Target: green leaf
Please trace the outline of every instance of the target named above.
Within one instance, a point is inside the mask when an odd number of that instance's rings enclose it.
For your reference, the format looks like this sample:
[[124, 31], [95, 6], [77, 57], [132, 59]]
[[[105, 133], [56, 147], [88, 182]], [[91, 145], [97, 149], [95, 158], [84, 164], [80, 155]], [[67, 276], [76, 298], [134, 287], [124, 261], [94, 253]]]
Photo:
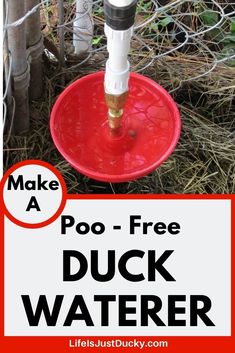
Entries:
[[101, 42], [102, 36], [98, 36], [100, 37], [94, 37], [92, 41], [93, 46], [94, 45], [97, 45]]
[[232, 34], [228, 34], [224, 36], [224, 42], [231, 43], [231, 42], [235, 42], [235, 32], [230, 33]]
[[235, 33], [235, 19], [232, 19], [230, 26], [230, 31], [233, 33]]
[[140, 11], [144, 11], [142, 10], [149, 11], [150, 11], [152, 7], [153, 3], [152, 5], [152, 1], [147, 1], [147, 2], [144, 0], [142, 0], [138, 2], [137, 12]]
[[152, 22], [149, 26], [150, 30], [157, 31], [158, 31], [158, 24], [153, 22], [153, 24]]
[[203, 11], [200, 15], [200, 18], [203, 24], [209, 26], [211, 26], [217, 23], [219, 19], [219, 14], [216, 12], [209, 10], [205, 10], [207, 11]]
[[172, 18], [169, 16], [167, 17], [166, 17], [159, 21], [158, 24], [163, 27], [165, 27], [172, 22], [173, 22]]

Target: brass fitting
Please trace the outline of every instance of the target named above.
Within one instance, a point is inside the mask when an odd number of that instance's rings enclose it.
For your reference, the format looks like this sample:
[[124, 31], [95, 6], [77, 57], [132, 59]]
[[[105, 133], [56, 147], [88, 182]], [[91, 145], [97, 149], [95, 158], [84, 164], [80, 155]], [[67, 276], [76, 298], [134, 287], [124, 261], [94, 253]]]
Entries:
[[109, 125], [110, 129], [115, 130], [120, 128], [123, 114], [123, 109], [128, 95], [128, 91], [120, 95], [114, 95], [107, 93], [105, 93], [105, 97], [107, 105], [109, 109], [108, 111]]
[[105, 96], [106, 102], [108, 106], [108, 108], [113, 110], [117, 111], [121, 109], [123, 109], [124, 106], [128, 95], [128, 91], [120, 95], [116, 95], [110, 94], [105, 92]]
[[109, 109], [108, 113], [109, 119], [109, 125], [110, 129], [111, 129], [115, 130], [120, 128], [121, 126], [121, 122], [123, 114], [123, 109], [117, 110]]

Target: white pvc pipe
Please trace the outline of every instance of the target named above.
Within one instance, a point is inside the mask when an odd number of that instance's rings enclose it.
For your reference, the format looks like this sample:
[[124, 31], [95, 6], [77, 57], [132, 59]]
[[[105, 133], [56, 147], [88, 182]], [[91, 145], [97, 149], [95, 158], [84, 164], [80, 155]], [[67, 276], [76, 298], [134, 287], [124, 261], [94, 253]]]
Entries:
[[[12, 70], [13, 76], [18, 76], [22, 74], [26, 71], [27, 67], [26, 46], [26, 40], [25, 27], [24, 23], [19, 26], [10, 28], [8, 31], [8, 43], [9, 47], [12, 57]], [[17, 20], [25, 15], [24, 5], [25, 4], [17, 0], [8, 0], [8, 23], [10, 24]]]
[[[25, 23], [27, 48], [28, 47], [30, 47], [38, 43], [41, 38], [42, 34], [41, 35], [40, 16], [40, 11], [38, 7], [38, 10], [30, 16], [27, 19]], [[40, 3], [40, 0], [26, 0], [24, 1], [25, 5], [25, 13], [26, 13], [32, 9], [32, 8]]]
[[[30, 16], [27, 19], [25, 23], [26, 37], [26, 42], [29, 54], [30, 54], [30, 83], [29, 96], [31, 100], [37, 99], [40, 97], [43, 91], [43, 70], [42, 55], [44, 49], [40, 23], [40, 11], [38, 7], [38, 10]], [[25, 14], [29, 11], [34, 7], [40, 3], [40, 0], [25, 0]]]
[[[133, 34], [134, 25], [125, 30], [115, 30], [106, 24], [105, 25], [105, 33], [107, 37], [107, 47], [109, 54], [109, 58], [106, 64], [105, 81], [105, 92], [112, 95], [120, 95], [128, 91], [128, 86], [130, 66], [128, 59], [128, 55], [130, 48], [130, 44], [131, 38]], [[134, 0], [108, 0], [110, 4], [114, 5], [116, 7], [125, 7], [133, 3]]]
[[[12, 59], [12, 70], [11, 70], [13, 81], [13, 92], [15, 104], [14, 125], [14, 131], [16, 134], [21, 133], [29, 129], [29, 112], [28, 97], [29, 75], [29, 67], [27, 59], [26, 50], [26, 41], [25, 24], [23, 23], [18, 26], [13, 26], [8, 29], [8, 44]], [[17, 0], [8, 0], [8, 25], [16, 21], [25, 15], [24, 2], [22, 5], [22, 2]]]
[[109, 0], [109, 3], [117, 7], [124, 7], [129, 5], [134, 1], [132, 0]]
[[93, 30], [92, 7], [92, 0], [77, 0], [76, 3], [76, 20], [74, 21], [73, 32], [74, 30], [73, 40], [73, 44], [75, 49], [75, 53], [78, 55], [85, 53], [91, 49], [93, 36]]
[[105, 89], [106, 93], [115, 95], [119, 95], [127, 91], [128, 91], [128, 87], [129, 73], [130, 65], [128, 59], [128, 55], [130, 48], [130, 43], [131, 37], [133, 33], [133, 26], [128, 29], [123, 31], [119, 30], [114, 30], [105, 23], [105, 33], [107, 37], [107, 47], [109, 54], [109, 58], [106, 64], [105, 81]]

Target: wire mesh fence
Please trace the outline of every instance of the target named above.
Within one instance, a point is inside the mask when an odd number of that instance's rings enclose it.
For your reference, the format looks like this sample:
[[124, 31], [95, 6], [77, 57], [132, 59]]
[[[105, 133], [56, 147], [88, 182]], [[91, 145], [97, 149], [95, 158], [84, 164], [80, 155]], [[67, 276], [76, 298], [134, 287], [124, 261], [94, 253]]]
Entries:
[[[181, 0], [171, 1], [139, 0], [136, 23], [131, 55], [132, 71], [143, 72], [157, 60], [162, 59], [166, 56], [175, 56], [179, 53], [189, 53], [196, 58], [202, 58], [198, 66], [196, 62], [194, 72], [187, 70], [187, 63], [182, 73], [182, 67], [178, 73], [176, 68], [171, 90], [176, 90], [183, 82], [195, 80], [208, 74], [214, 70], [216, 66], [224, 63], [233, 66], [235, 59], [235, 2], [230, 1], [212, 0], [208, 1], [196, 0], [189, 1]], [[76, 14], [76, 1], [48, 0], [42, 1], [31, 9], [22, 17], [10, 24], [8, 22], [8, 0], [4, 0], [5, 6], [5, 19], [3, 40], [5, 44], [5, 58], [8, 50], [6, 41], [7, 32], [10, 28], [19, 26], [35, 13], [37, 9], [41, 7], [40, 14], [42, 31], [48, 40], [46, 46], [46, 54], [53, 60], [60, 60], [65, 67], [68, 62], [68, 70], [72, 70], [85, 63], [97, 52], [104, 53], [104, 61], [106, 57], [106, 39], [103, 33], [104, 16], [103, 11], [103, 4], [101, 0], [81, 2], [84, 8], [81, 12]], [[84, 35], [84, 28], [73, 27], [74, 23], [90, 14], [92, 9], [93, 17], [89, 20], [94, 23], [93, 48], [87, 51], [87, 56], [73, 66], [69, 64], [74, 42], [73, 37], [79, 43]], [[4, 96], [5, 101], [10, 81], [12, 57], [8, 51], [8, 65], [5, 60], [6, 84]], [[4, 117], [6, 114], [6, 109], [4, 109]], [[204, 65], [200, 65], [203, 60]]]
[[[138, 5], [137, 15], [134, 38], [132, 42], [132, 49], [130, 57], [133, 71], [139, 72], [143, 72], [156, 61], [170, 55], [173, 57], [180, 53], [190, 52], [194, 57], [205, 58], [205, 65], [198, 67], [196, 66], [194, 72], [189, 74], [186, 66], [184, 72], [180, 71], [177, 76], [178, 80], [178, 86], [187, 81], [191, 81], [207, 75], [214, 70], [216, 66], [222, 63], [232, 64], [235, 58], [234, 41], [234, 30], [235, 2], [227, 1], [203, 1], [199, 0], [187, 1], [183, 0], [173, 1], [145, 1], [141, 0]], [[71, 33], [74, 33], [72, 26], [74, 21], [87, 15], [93, 4], [93, 19], [95, 25], [93, 43], [93, 48], [87, 52], [87, 57], [83, 61], [77, 64], [76, 68], [80, 65], [89, 60], [93, 54], [99, 52], [104, 54], [104, 61], [106, 58], [106, 39], [103, 33], [104, 17], [102, 5], [102, 1], [86, 2], [90, 4], [82, 13], [76, 16], [74, 2], [67, 2], [67, 6], [65, 10], [65, 20], [63, 24], [58, 24], [58, 15], [55, 9], [56, 1], [49, 7], [45, 33], [56, 42], [56, 40], [52, 33], [57, 28], [64, 28], [63, 37], [59, 36], [57, 40], [64, 43], [63, 52], [68, 55], [68, 60], [73, 49], [71, 49]], [[77, 39], [79, 43], [79, 31], [76, 31]], [[84, 36], [82, 27], [80, 31], [80, 36]], [[171, 87], [175, 90], [178, 87]], [[70, 66], [69, 69], [75, 68]]]
[[[139, 72], [153, 78], [158, 81], [171, 93], [178, 96], [178, 104], [182, 102], [181, 96], [183, 91], [187, 98], [194, 101], [190, 94], [191, 87], [204, 86], [205, 91], [195, 98], [196, 105], [203, 101], [205, 93], [213, 98], [213, 107], [217, 107], [221, 115], [226, 115], [233, 114], [231, 106], [234, 98], [235, 86], [233, 74], [235, 65], [235, 2], [227, 0], [194, 0], [190, 1], [182, 0], [139, 0], [138, 3], [134, 34], [129, 57], [132, 71]], [[65, 86], [77, 78], [88, 73], [104, 69], [107, 58], [106, 39], [104, 32], [104, 20], [103, 1], [99, 0], [91, 1], [81, 1], [83, 7], [78, 9], [74, 0], [48, 0], [42, 1], [25, 12], [24, 16], [17, 19], [11, 24], [8, 20], [8, 10], [9, 0], [4, 0], [5, 8], [4, 39], [4, 54], [5, 90], [3, 99], [4, 105], [4, 122], [7, 126], [5, 141], [6, 147], [12, 134], [15, 111], [15, 104], [11, 88], [12, 64], [12, 56], [8, 47], [8, 34], [10, 30], [23, 24], [39, 10], [41, 29], [44, 40], [44, 60], [49, 79], [45, 79], [48, 92], [49, 110], [52, 105], [55, 97]], [[235, 189], [234, 164], [234, 150], [229, 144], [230, 164], [230, 187], [224, 178], [225, 187], [218, 189], [215, 184], [211, 192], [228, 192]], [[225, 122], [215, 127], [218, 142], [225, 131]], [[192, 180], [185, 178], [183, 192], [196, 191], [191, 189]], [[234, 116], [231, 120], [229, 135], [229, 143], [234, 144], [234, 135], [231, 131], [234, 120]], [[90, 37], [90, 43], [84, 51], [76, 51], [76, 47], [80, 49], [85, 41], [89, 42]], [[199, 182], [198, 192], [208, 192], [203, 183]], [[198, 146], [202, 136], [196, 136], [194, 130], [194, 141]], [[192, 113], [183, 105], [181, 111], [188, 116]], [[191, 117], [190, 124], [195, 123], [199, 117]], [[204, 125], [205, 134], [211, 133], [210, 128]], [[169, 192], [176, 191], [169, 186]], [[228, 107], [225, 114], [224, 103]], [[213, 145], [213, 154], [217, 147]], [[214, 81], [210, 89], [210, 82]], [[209, 103], [208, 110], [212, 107]], [[186, 133], [191, 134], [191, 130]]]

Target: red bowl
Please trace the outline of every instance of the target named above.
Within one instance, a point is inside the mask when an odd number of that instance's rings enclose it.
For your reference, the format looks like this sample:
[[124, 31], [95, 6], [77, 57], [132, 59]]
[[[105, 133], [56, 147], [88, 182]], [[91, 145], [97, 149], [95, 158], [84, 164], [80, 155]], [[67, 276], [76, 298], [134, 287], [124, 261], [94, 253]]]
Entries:
[[125, 182], [142, 177], [153, 171], [167, 159], [173, 151], [179, 139], [181, 127], [180, 115], [177, 106], [169, 94], [159, 85], [150, 79], [135, 73], [130, 73], [129, 94], [124, 110], [123, 123], [121, 134], [115, 137], [111, 134], [108, 126], [107, 111], [104, 94], [104, 72], [98, 72], [86, 76], [69, 85], [58, 98], [51, 113], [50, 126], [52, 137], [56, 146], [65, 159], [79, 172], [94, 179], [107, 182]]

